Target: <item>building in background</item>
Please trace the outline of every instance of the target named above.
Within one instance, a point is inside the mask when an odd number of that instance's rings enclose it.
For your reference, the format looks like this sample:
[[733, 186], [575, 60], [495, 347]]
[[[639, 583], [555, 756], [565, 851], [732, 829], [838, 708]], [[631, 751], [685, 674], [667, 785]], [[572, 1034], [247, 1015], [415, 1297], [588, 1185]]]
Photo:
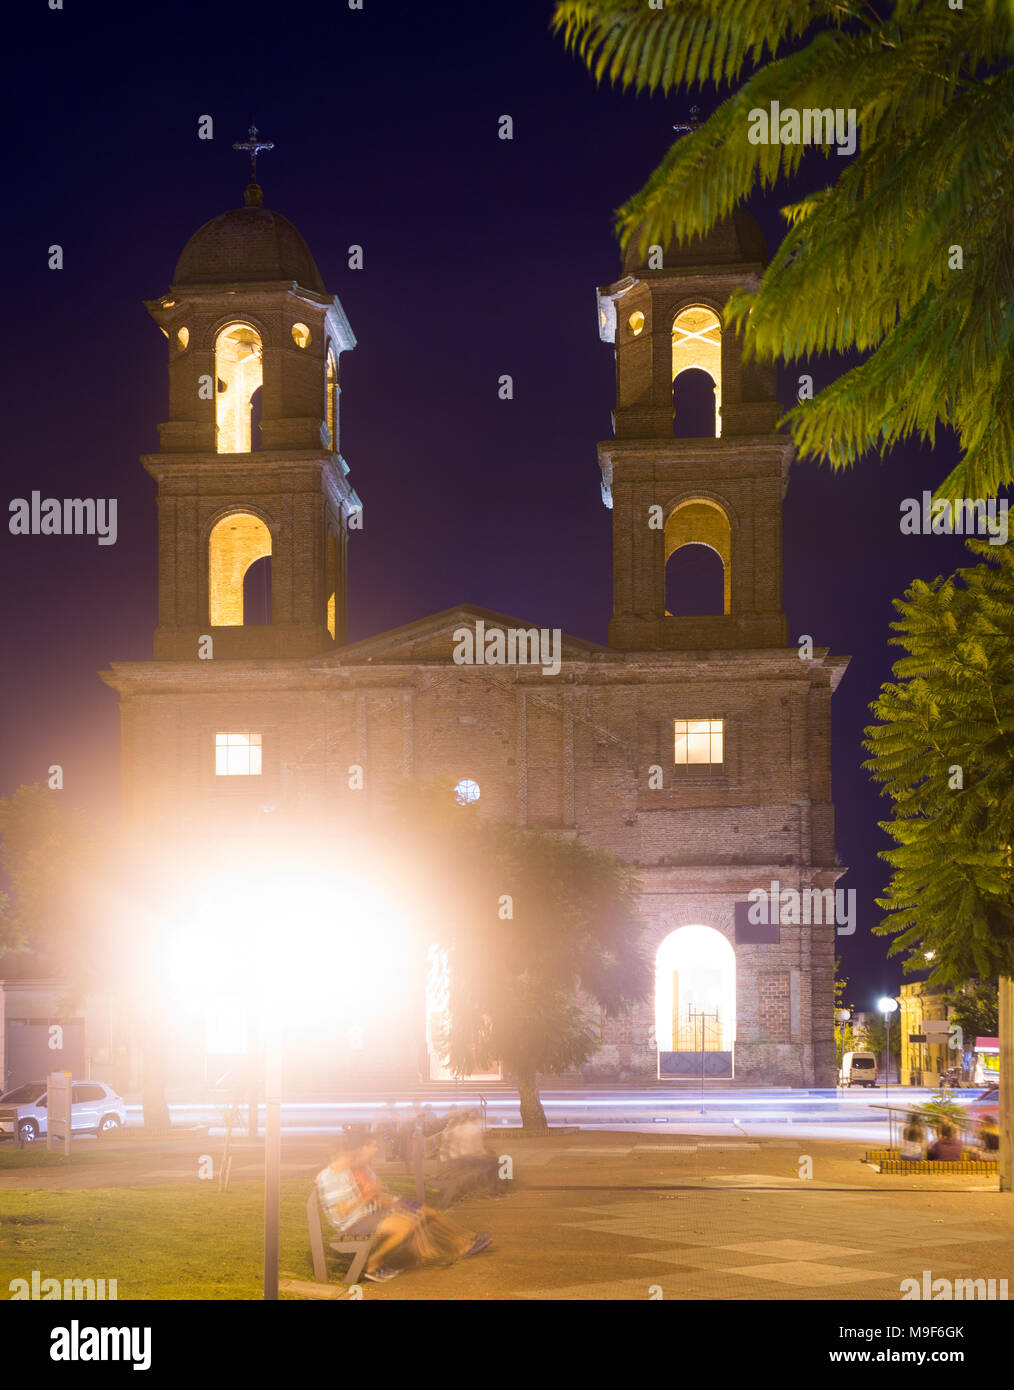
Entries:
[[[635, 865], [644, 885], [640, 911], [655, 970], [654, 996], [622, 1021], [604, 1022], [601, 1049], [586, 1074], [603, 1079], [698, 1077], [704, 1057], [710, 1077], [795, 1085], [834, 1085], [834, 886], [845, 868], [836, 861], [830, 779], [830, 702], [848, 660], [788, 636], [781, 594], [782, 505], [793, 451], [779, 431], [774, 369], [743, 362], [740, 340], [723, 323], [731, 292], [757, 283], [767, 256], [757, 224], [740, 211], [703, 241], [628, 256], [620, 280], [598, 291], [599, 331], [617, 357], [615, 437], [599, 446], [602, 495], [613, 516], [613, 614], [606, 646], [467, 603], [351, 644], [346, 643], [348, 543], [367, 517], [340, 450], [340, 359], [356, 342], [340, 302], [327, 292], [306, 242], [250, 185], [243, 206], [216, 217], [189, 238], [167, 292], [146, 306], [168, 340], [169, 410], [157, 452], [142, 461], [158, 485], [159, 615], [152, 662], [115, 662], [103, 676], [121, 700], [124, 814], [140, 834], [177, 838], [184, 827], [208, 844], [281, 808], [312, 820], [327, 807], [366, 820], [413, 780], [437, 780], [490, 816], [584, 840]], [[420, 955], [391, 978], [387, 1011], [348, 1027], [340, 1018], [300, 1072], [306, 1085], [415, 1082], [448, 1074], [433, 1048], [432, 958]], [[787, 914], [756, 929], [737, 924], [737, 907], [774, 881], [819, 909], [817, 922]], [[178, 1073], [208, 1072], [201, 1038], [185, 1035], [173, 1057]], [[438, 448], [420, 440], [420, 487], [439, 485]], [[435, 564], [452, 538], [432, 538]]]

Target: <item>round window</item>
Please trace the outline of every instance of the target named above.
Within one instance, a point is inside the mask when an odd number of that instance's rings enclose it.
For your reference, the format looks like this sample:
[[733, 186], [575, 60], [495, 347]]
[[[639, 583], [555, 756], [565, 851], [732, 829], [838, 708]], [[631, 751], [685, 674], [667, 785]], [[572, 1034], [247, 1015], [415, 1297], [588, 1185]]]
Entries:
[[297, 322], [292, 325], [291, 332], [293, 340], [297, 347], [305, 350], [309, 345], [311, 341], [311, 334], [309, 328], [303, 323]]
[[190, 338], [189, 330], [186, 326], [178, 328], [176, 335], [177, 345], [181, 351], [185, 350], [188, 346]]
[[480, 797], [480, 786], [472, 779], [463, 779], [455, 785], [454, 792], [459, 804], [464, 805], [476, 802]]
[[645, 316], [643, 311], [636, 310], [629, 316], [628, 324], [634, 337], [637, 336], [643, 331], [645, 323]]

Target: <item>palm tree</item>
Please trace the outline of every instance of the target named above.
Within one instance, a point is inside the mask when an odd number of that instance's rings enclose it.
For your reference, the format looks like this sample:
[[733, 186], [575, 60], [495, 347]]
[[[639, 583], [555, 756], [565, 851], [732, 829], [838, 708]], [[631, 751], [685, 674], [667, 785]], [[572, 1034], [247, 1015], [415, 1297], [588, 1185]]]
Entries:
[[595, 74], [638, 92], [669, 92], [710, 83], [727, 94], [704, 124], [676, 141], [646, 184], [617, 213], [622, 243], [669, 245], [709, 231], [757, 186], [769, 189], [798, 170], [806, 144], [750, 142], [761, 130], [752, 112], [852, 110], [858, 126], [858, 152], [848, 162], [831, 155], [826, 186], [784, 210], [787, 231], [756, 291], [741, 291], [730, 300], [725, 321], [743, 332], [746, 355], [785, 362], [821, 353], [857, 350], [867, 357], [786, 416], [799, 456], [847, 468], [867, 450], [882, 449], [915, 435], [931, 442], [938, 423], [952, 427], [964, 454], [938, 494], [986, 498], [1014, 480], [1014, 6], [1011, 0], [966, 0], [962, 10], [931, 0], [684, 0], [657, 8], [641, 0], [558, 0], [552, 24]]

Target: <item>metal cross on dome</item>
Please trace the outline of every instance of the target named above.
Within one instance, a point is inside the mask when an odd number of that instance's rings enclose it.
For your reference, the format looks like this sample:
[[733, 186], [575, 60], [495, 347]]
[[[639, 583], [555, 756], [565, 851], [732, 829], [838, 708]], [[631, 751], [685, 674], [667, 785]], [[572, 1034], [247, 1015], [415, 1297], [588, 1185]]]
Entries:
[[273, 142], [265, 141], [258, 139], [258, 128], [252, 124], [248, 130], [248, 140], [244, 142], [234, 142], [232, 148], [237, 151], [249, 152], [251, 163], [251, 183], [256, 184], [257, 180], [256, 166], [258, 153], [264, 151], [272, 150], [274, 146]]

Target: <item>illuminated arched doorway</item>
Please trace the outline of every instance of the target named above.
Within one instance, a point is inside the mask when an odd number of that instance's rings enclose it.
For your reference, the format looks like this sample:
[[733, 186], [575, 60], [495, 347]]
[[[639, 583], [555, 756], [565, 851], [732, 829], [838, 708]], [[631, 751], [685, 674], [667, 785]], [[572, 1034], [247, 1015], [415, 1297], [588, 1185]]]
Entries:
[[688, 925], [673, 931], [661, 942], [656, 955], [656, 1040], [660, 1054], [698, 1054], [702, 1051], [731, 1053], [734, 1045], [736, 1018], [736, 966], [734, 949], [728, 939], [716, 929], [703, 925]]

